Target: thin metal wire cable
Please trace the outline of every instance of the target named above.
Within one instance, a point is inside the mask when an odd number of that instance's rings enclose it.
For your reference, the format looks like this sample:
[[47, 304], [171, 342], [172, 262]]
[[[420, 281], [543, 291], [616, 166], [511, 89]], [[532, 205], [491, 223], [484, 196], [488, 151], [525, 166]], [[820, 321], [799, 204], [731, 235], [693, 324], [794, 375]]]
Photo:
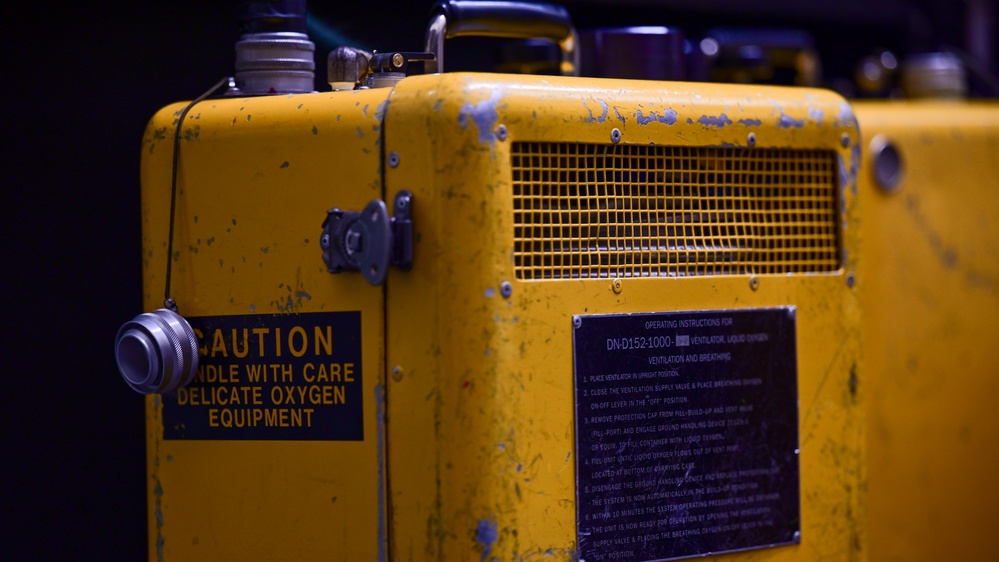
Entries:
[[170, 213], [168, 242], [167, 263], [165, 282], [165, 294], [164, 307], [177, 312], [177, 306], [170, 293], [171, 285], [173, 247], [177, 192], [177, 184], [179, 165], [182, 127], [185, 119], [190, 110], [197, 104], [213, 94], [231, 81], [231, 77], [224, 77], [208, 90], [190, 102], [181, 113], [178, 119], [175, 132], [172, 168]]

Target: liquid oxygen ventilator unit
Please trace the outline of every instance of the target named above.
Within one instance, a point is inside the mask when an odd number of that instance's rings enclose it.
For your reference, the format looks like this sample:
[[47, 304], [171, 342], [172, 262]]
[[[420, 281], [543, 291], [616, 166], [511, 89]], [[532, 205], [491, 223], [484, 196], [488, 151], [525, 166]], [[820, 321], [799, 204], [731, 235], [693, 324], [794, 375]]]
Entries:
[[[235, 75], [198, 99], [165, 107], [152, 118], [142, 140], [142, 236], [145, 312], [120, 328], [115, 346], [121, 375], [146, 398], [149, 560], [652, 561], [708, 556], [725, 561], [987, 559], [996, 515], [999, 426], [995, 416], [999, 246], [999, 106], [965, 101], [852, 102], [819, 88], [606, 77], [624, 32], [577, 34], [565, 9], [544, 3], [440, 1], [432, 11], [424, 52], [371, 52], [341, 46], [328, 57], [328, 91], [314, 91], [314, 46], [306, 33], [304, 2], [245, 3], [245, 32], [236, 45]], [[555, 54], [548, 74], [446, 72], [445, 41], [466, 34], [531, 39]]]

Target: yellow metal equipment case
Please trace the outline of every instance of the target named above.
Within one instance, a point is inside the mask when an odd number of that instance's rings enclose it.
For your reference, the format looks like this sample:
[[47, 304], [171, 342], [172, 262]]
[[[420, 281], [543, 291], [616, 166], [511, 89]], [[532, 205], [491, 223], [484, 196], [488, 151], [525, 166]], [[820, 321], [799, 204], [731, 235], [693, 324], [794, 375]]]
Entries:
[[[477, 74], [438, 74], [405, 78], [391, 89], [212, 99], [199, 103], [178, 123], [183, 104], [166, 107], [151, 120], [142, 146], [145, 306], [158, 308], [166, 259], [172, 260], [174, 297], [202, 340], [197, 380], [177, 393], [147, 398], [150, 560], [563, 560], [656, 559], [731, 551], [730, 560], [852, 560], [866, 558], [864, 391], [857, 294], [859, 129], [848, 103], [830, 92], [806, 89]], [[359, 212], [375, 199], [391, 204], [402, 191], [410, 193], [412, 268], [390, 268], [382, 285], [370, 285], [360, 272], [328, 273], [322, 248], [351, 243], [322, 237], [330, 208]], [[174, 256], [166, 256], [175, 127], [181, 128]]]
[[[990, 102], [943, 101], [867, 102], [854, 103], [865, 144], [860, 189], [864, 220], [861, 228], [864, 257], [858, 278], [864, 321], [864, 349], [868, 404], [869, 531], [872, 560], [988, 560], [995, 557], [992, 535], [999, 512], [999, 487], [995, 485], [999, 460], [999, 423], [994, 404], [999, 396], [995, 352], [999, 337], [995, 319], [999, 313], [999, 183], [999, 106]], [[893, 168], [896, 161], [899, 174], [888, 174], [887, 190], [875, 180], [879, 164]], [[895, 151], [886, 164], [877, 162], [881, 150], [890, 145]]]

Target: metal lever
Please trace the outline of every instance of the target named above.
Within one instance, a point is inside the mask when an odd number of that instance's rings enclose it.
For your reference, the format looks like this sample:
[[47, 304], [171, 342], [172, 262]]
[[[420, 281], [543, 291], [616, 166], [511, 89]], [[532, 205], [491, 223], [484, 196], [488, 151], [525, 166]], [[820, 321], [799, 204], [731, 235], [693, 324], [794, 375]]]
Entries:
[[566, 75], [579, 75], [579, 55], [577, 34], [564, 7], [548, 4], [507, 1], [456, 0], [440, 0], [431, 11], [431, 21], [427, 30], [425, 50], [435, 54], [435, 60], [426, 62], [425, 67], [427, 73], [443, 72], [443, 47], [445, 39], [466, 36], [483, 36], [530, 39], [535, 38], [546, 39], [558, 44], [562, 51], [561, 74]]
[[385, 202], [379, 199], [373, 200], [360, 212], [331, 209], [323, 223], [324, 232], [320, 240], [323, 251], [323, 259], [330, 273], [338, 274], [347, 271], [360, 271], [370, 284], [377, 286], [384, 282], [389, 265], [393, 265], [405, 271], [412, 267], [412, 246], [411, 193], [404, 190], [397, 193], [393, 207], [395, 217], [389, 217]]

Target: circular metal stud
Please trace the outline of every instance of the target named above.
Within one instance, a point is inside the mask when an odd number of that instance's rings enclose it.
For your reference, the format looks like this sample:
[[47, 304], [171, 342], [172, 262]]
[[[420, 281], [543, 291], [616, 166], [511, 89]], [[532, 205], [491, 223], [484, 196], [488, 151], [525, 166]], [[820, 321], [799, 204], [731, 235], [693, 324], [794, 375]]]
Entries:
[[512, 295], [513, 289], [512, 284], [507, 281], [503, 281], [500, 285], [500, 292], [503, 298], [508, 298]]
[[877, 135], [872, 140], [869, 146], [872, 172], [874, 176], [875, 183], [884, 191], [888, 193], [896, 192], [901, 186], [903, 177], [904, 167], [901, 154], [892, 142], [883, 135]]

